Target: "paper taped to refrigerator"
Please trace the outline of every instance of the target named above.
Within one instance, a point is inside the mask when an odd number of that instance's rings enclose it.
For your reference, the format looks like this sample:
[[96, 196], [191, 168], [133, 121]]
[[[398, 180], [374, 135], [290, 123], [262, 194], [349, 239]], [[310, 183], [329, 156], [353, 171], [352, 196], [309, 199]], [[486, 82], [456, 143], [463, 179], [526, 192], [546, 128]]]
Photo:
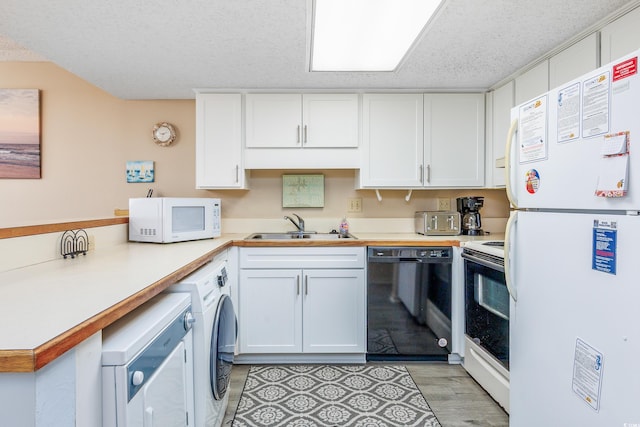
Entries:
[[627, 133], [620, 133], [622, 134], [610, 135], [604, 135], [601, 153], [603, 156], [607, 156], [623, 154], [627, 153]]
[[628, 174], [629, 156], [625, 154], [620, 156], [605, 156], [600, 159], [598, 179], [595, 195], [599, 197], [607, 197], [611, 198], [622, 197], [626, 195], [628, 187]]
[[600, 403], [600, 397], [602, 378], [603, 358], [602, 354], [579, 338], [576, 341], [574, 361], [573, 381], [572, 385], [574, 393], [596, 411], [599, 411]]

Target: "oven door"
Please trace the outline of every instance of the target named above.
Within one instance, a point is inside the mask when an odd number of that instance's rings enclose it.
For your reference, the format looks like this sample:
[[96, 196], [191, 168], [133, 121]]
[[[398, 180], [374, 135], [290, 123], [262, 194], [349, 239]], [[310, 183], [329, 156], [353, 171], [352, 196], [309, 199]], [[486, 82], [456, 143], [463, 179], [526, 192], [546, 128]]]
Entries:
[[506, 285], [503, 267], [482, 259], [476, 259], [468, 254], [463, 254], [464, 259], [465, 281], [465, 333], [473, 342], [486, 351], [508, 370], [509, 366], [509, 313], [510, 299], [508, 290]]

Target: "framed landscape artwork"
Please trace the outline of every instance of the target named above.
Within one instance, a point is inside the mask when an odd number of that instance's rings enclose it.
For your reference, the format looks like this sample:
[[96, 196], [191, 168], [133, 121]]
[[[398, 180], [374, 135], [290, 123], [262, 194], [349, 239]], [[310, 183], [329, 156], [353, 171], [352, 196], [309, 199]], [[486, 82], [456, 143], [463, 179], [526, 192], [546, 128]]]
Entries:
[[154, 182], [155, 178], [154, 163], [153, 161], [127, 161], [126, 166], [126, 175], [128, 183], [137, 183]]
[[40, 120], [39, 89], [0, 89], [0, 178], [34, 179], [41, 178]]

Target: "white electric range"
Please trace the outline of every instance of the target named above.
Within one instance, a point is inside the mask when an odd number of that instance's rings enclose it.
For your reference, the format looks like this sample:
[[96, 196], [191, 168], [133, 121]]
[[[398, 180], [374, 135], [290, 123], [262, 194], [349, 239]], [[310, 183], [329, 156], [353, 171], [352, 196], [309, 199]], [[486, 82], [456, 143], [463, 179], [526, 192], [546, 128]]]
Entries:
[[509, 413], [509, 333], [510, 297], [505, 278], [504, 267], [504, 241], [472, 241], [464, 244], [462, 255], [464, 262], [465, 322], [465, 336], [464, 369]]

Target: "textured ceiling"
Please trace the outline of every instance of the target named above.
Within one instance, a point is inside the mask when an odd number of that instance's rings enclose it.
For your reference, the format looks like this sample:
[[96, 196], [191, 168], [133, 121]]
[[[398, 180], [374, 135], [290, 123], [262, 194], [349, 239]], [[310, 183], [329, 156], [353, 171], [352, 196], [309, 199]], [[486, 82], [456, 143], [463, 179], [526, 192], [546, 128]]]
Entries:
[[354, 89], [484, 90], [621, 9], [625, 10], [640, 2], [623, 0], [447, 0], [418, 43], [397, 72], [377, 73], [330, 72], [312, 73], [307, 71], [307, 24], [312, 0], [163, 0], [132, 2], [128, 0], [72, 0], [54, 1], [28, 0], [1, 0], [0, 8], [0, 60], [51, 61], [115, 96], [126, 99], [188, 99], [194, 97], [193, 88], [239, 89]]

